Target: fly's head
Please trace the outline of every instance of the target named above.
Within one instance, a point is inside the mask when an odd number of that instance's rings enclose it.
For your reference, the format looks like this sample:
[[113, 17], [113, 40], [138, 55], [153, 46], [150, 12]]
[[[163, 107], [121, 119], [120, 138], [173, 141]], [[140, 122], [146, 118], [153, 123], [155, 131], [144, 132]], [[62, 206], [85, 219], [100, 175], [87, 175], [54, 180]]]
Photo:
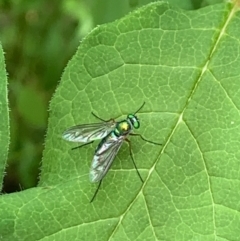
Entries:
[[131, 123], [134, 128], [137, 129], [140, 127], [140, 121], [139, 120], [135, 114], [129, 114], [127, 117], [127, 118]]

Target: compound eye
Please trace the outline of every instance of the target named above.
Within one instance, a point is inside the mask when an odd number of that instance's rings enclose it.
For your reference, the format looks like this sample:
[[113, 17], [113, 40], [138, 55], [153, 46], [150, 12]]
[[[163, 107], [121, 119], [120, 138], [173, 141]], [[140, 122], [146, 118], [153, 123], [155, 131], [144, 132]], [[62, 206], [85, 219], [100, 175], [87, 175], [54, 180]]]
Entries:
[[140, 123], [138, 119], [135, 119], [134, 123], [133, 124], [134, 128], [137, 129], [140, 127]]
[[130, 115], [129, 113], [128, 118], [131, 122], [131, 123], [135, 129], [138, 129], [140, 127], [140, 123], [138, 119], [135, 115], [131, 114]]

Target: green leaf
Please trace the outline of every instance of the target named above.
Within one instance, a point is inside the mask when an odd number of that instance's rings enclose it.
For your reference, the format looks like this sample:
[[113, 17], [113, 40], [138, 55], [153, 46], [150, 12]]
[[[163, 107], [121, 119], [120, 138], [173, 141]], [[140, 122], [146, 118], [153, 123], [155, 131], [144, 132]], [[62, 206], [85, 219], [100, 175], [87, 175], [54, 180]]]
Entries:
[[1, 155], [0, 164], [0, 190], [2, 190], [2, 184], [4, 175], [4, 171], [6, 166], [7, 157], [9, 145], [9, 118], [8, 109], [7, 88], [7, 77], [5, 67], [4, 57], [3, 50], [1, 44], [0, 45], [0, 114], [1, 112], [0, 119], [0, 147], [1, 145], [0, 152], [0, 157]]
[[42, 127], [44, 127], [45, 121], [47, 117], [46, 116], [46, 106], [45, 108], [43, 99], [39, 93], [31, 87], [27, 86], [27, 87], [19, 85], [18, 88], [17, 102], [17, 106], [18, 110], [23, 118], [24, 118], [26, 122], [33, 126]]
[[[239, 81], [240, 69], [239, 40], [240, 36], [238, 2], [209, 6], [196, 11], [187, 11], [175, 8], [165, 3], [158, 2], [144, 7], [111, 24], [100, 26], [90, 33], [84, 40], [63, 74], [61, 82], [51, 102], [49, 124], [42, 164], [42, 170], [39, 187], [1, 197], [0, 222], [0, 232], [2, 240], [167, 240], [237, 240], [240, 226], [239, 204], [240, 196], [239, 188], [240, 176], [239, 172], [240, 116]], [[146, 139], [162, 143], [161, 147], [149, 144], [136, 137], [131, 137], [134, 159], [145, 182], [141, 183], [131, 161], [127, 144], [122, 147], [106, 177], [94, 202], [89, 203], [98, 185], [91, 184], [88, 179], [89, 168], [97, 143], [72, 151], [76, 145], [64, 141], [61, 136], [63, 131], [71, 126], [82, 123], [90, 123], [98, 121], [91, 115], [91, 111], [104, 119], [114, 118], [123, 119], [129, 113], [134, 113], [141, 105], [146, 100], [146, 104], [138, 115], [142, 125], [139, 131]]]

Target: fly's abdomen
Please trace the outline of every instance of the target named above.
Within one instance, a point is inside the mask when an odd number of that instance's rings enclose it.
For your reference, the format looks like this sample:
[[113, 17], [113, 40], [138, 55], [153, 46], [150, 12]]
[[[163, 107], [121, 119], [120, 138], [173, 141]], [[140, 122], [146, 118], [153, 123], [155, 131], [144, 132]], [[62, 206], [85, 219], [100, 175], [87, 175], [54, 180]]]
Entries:
[[123, 142], [126, 137], [124, 136], [119, 136], [119, 137], [115, 135], [114, 131], [102, 140], [95, 151], [95, 154], [93, 158], [90, 170], [89, 177], [91, 182], [97, 182], [101, 180], [105, 176], [113, 161], [121, 146]]

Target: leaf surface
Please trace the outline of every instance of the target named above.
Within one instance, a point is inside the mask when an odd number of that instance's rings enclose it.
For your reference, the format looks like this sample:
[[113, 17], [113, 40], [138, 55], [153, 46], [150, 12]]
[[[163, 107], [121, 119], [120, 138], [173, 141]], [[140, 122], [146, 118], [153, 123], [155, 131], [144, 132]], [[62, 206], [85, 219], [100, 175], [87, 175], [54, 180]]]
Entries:
[[[238, 240], [240, 222], [239, 209], [240, 194], [239, 190], [240, 174], [239, 168], [240, 120], [240, 87], [239, 83], [240, 67], [239, 43], [240, 29], [240, 15], [237, 2], [233, 3], [213, 5], [196, 11], [186, 11], [158, 2], [144, 7], [115, 22], [98, 27], [87, 36], [66, 68], [59, 86], [51, 102], [49, 124], [39, 187], [22, 192], [1, 197], [1, 217], [0, 230], [3, 240], [177, 240]], [[130, 158], [127, 145], [123, 146], [110, 169], [94, 202], [89, 203], [97, 186], [89, 182], [88, 172], [97, 143], [72, 151], [75, 144], [66, 142], [61, 137], [63, 131], [73, 125], [96, 122], [90, 111], [107, 120], [111, 118], [122, 119], [128, 114], [136, 111], [145, 100], [146, 104], [138, 115], [142, 125], [139, 131], [146, 139], [162, 143], [162, 146], [151, 145], [136, 137], [131, 137], [134, 159], [145, 182], [141, 184]]]

